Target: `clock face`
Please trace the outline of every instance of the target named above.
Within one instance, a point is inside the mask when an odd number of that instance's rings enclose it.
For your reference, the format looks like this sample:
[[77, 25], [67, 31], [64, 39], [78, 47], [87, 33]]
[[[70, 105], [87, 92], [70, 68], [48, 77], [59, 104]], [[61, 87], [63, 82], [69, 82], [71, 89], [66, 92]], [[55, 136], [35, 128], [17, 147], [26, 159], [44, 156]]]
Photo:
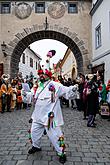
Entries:
[[30, 16], [30, 15], [32, 11], [32, 9], [30, 5], [26, 3], [22, 2], [24, 3], [18, 3], [15, 8], [15, 14], [18, 18], [23, 19], [24, 19]]
[[65, 5], [61, 2], [56, 2], [52, 3], [51, 5], [49, 5], [48, 9], [48, 13], [50, 16], [51, 17], [55, 19], [57, 19], [63, 17], [63, 16], [65, 13]]

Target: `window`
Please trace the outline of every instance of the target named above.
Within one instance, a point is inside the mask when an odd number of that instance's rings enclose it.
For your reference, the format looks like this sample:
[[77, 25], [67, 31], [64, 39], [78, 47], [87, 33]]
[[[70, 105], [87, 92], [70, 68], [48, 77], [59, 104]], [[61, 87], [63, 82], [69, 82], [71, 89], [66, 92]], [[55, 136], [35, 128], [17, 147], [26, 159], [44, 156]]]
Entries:
[[23, 52], [22, 59], [22, 63], [25, 64], [25, 54]]
[[0, 13], [2, 14], [6, 14], [10, 13], [11, 5], [11, 3], [9, 2], [1, 2], [0, 5]]
[[37, 66], [38, 65], [36, 61], [36, 69], [36, 71], [38, 67]]
[[42, 69], [41, 68], [41, 66], [39, 62], [38, 64], [38, 70]]
[[33, 60], [34, 59], [30, 58], [30, 67], [33, 67]]
[[78, 3], [68, 3], [68, 13], [78, 13]]
[[101, 24], [100, 24], [96, 27], [95, 32], [95, 40], [96, 48], [99, 48], [101, 45]]
[[36, 2], [35, 5], [35, 13], [45, 13], [45, 2], [39, 2], [41, 3]]

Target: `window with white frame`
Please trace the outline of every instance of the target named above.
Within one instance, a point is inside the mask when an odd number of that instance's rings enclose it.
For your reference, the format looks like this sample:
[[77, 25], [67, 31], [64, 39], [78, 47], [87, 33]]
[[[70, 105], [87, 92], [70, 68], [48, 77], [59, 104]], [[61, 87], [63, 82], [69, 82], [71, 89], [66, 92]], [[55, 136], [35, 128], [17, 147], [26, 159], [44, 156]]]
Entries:
[[23, 52], [22, 59], [22, 63], [25, 64], [25, 54]]
[[33, 67], [33, 60], [34, 59], [30, 58], [30, 67]]
[[74, 3], [68, 2], [68, 13], [78, 13], [78, 3]]
[[36, 2], [35, 5], [35, 13], [45, 13], [45, 2]]
[[9, 14], [11, 11], [11, 3], [9, 2], [1, 2], [0, 5], [0, 13], [3, 14]]
[[36, 60], [36, 71], [38, 68], [38, 64]]
[[95, 32], [95, 45], [96, 49], [100, 47], [101, 45], [101, 24], [100, 24], [96, 27]]

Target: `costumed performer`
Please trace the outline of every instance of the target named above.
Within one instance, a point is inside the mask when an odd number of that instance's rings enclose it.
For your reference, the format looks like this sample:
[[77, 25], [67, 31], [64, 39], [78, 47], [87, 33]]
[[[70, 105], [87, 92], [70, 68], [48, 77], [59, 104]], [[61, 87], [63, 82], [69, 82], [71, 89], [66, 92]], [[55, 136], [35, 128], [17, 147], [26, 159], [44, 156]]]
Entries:
[[59, 97], [63, 96], [68, 99], [72, 98], [72, 99], [76, 97], [77, 93], [77, 87], [76, 85], [68, 87], [64, 86], [61, 84], [57, 82], [51, 80], [52, 74], [50, 71], [46, 70], [45, 73], [45, 75], [41, 74], [40, 76], [40, 80], [43, 84], [42, 87], [38, 87], [35, 98], [36, 98], [35, 110], [34, 111], [32, 115], [32, 123], [31, 132], [32, 144], [32, 148], [27, 152], [30, 154], [32, 154], [38, 151], [41, 151], [41, 145], [40, 147], [41, 140], [42, 134], [43, 136], [44, 129], [46, 129], [47, 134], [49, 138], [56, 150], [59, 157], [59, 161], [62, 163], [65, 163], [66, 159], [66, 155], [64, 151], [65, 147], [64, 140], [64, 136], [62, 132], [61, 127], [64, 123], [61, 109]]

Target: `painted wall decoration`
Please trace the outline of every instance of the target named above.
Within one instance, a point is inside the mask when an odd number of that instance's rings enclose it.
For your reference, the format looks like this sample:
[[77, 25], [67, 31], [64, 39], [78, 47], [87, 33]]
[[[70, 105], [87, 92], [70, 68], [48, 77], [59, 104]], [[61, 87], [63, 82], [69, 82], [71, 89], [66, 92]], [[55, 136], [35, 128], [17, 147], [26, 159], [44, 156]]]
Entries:
[[48, 13], [50, 17], [54, 19], [58, 19], [64, 16], [65, 12], [65, 7], [64, 3], [60, 2], [55, 2], [51, 4], [50, 4], [47, 10], [48, 10]]
[[20, 19], [25, 19], [29, 17], [31, 15], [32, 9], [30, 5], [24, 2], [20, 3], [18, 3], [15, 7], [15, 15]]

